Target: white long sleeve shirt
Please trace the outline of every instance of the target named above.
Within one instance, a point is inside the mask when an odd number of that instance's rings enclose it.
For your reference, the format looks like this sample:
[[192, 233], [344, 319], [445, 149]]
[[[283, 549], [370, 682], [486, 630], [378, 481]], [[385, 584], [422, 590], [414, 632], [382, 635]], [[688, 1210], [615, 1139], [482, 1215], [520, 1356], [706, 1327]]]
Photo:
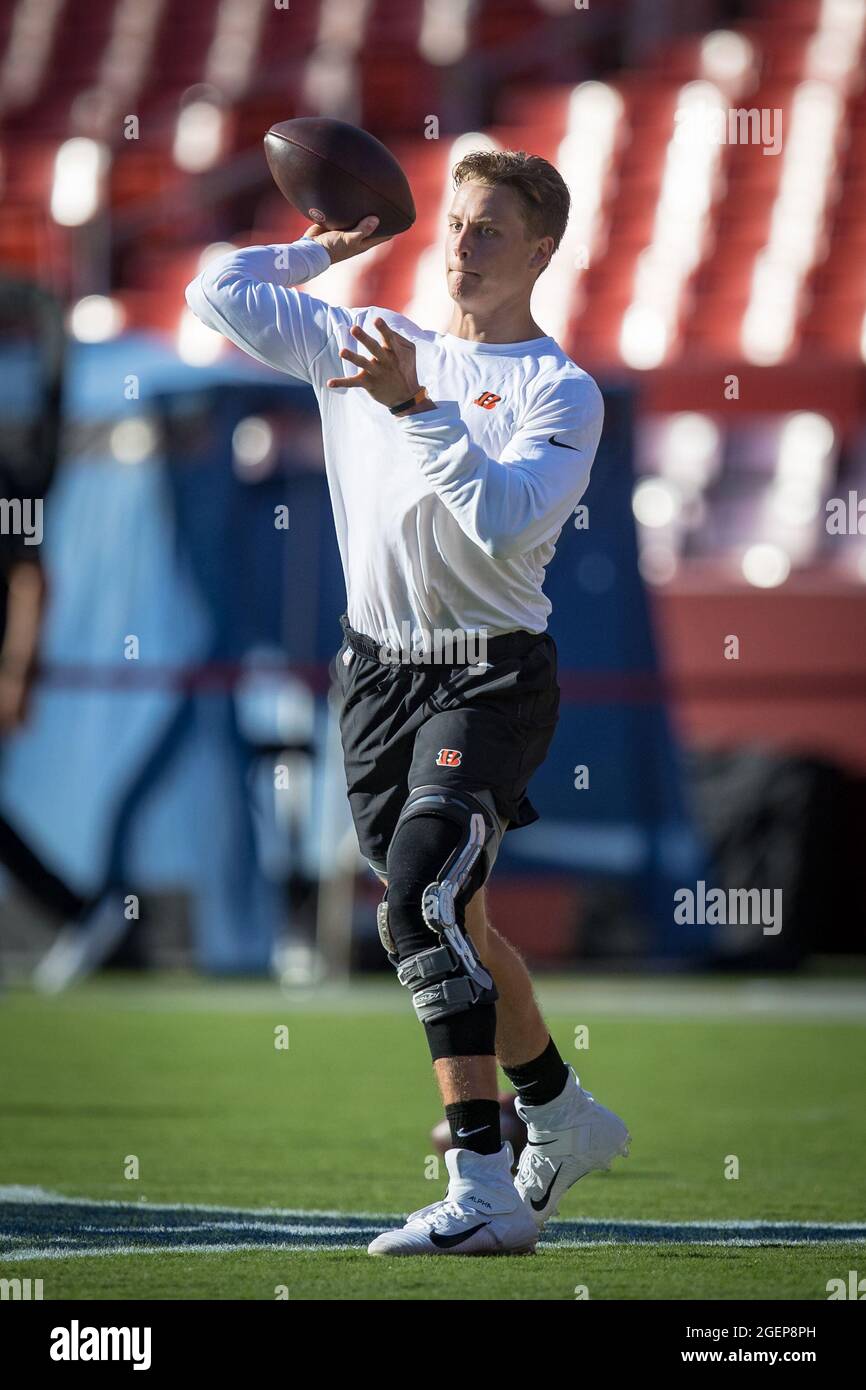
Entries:
[[[348, 621], [354, 629], [391, 645], [402, 634], [448, 629], [497, 635], [519, 629], [544, 632], [551, 606], [541, 587], [559, 535], [585, 491], [602, 429], [603, 401], [597, 385], [549, 336], [515, 343], [479, 343], [422, 329], [401, 314], [379, 307], [351, 309], [332, 306], [296, 289], [331, 264], [327, 250], [311, 238], [288, 245], [247, 248], [212, 262], [185, 290], [192, 312], [253, 357], [313, 386], [321, 413], [326, 469], [346, 587]], [[417, 375], [437, 409], [397, 419], [362, 388], [327, 388], [327, 378], [353, 375], [358, 369], [338, 356], [342, 346], [367, 355], [348, 330], [355, 324], [380, 341], [372, 320], [379, 317], [416, 345]]]

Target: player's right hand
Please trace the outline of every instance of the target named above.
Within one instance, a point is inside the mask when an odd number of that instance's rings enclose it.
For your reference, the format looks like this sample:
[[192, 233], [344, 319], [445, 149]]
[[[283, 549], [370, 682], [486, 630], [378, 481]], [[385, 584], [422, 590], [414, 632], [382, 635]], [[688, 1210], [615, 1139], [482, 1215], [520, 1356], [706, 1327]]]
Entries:
[[374, 214], [362, 219], [353, 229], [345, 231], [327, 231], [318, 224], [309, 225], [303, 235], [316, 240], [328, 250], [332, 263], [340, 262], [362, 253], [381, 243], [391, 240], [391, 236], [375, 236], [375, 230], [379, 220]]

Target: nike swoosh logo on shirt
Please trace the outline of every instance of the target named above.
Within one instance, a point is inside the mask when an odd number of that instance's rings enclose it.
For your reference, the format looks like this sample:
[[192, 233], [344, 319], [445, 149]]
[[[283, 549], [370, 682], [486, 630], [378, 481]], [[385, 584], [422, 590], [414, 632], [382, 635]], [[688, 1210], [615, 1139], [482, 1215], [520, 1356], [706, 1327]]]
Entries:
[[464, 1242], [481, 1229], [487, 1226], [490, 1222], [482, 1222], [467, 1231], [459, 1232], [449, 1236], [442, 1235], [433, 1231], [430, 1236], [431, 1242], [438, 1248], [443, 1249], [452, 1248]]
[[556, 440], [554, 435], [549, 436], [549, 443], [559, 447], [570, 449], [577, 452], [583, 452], [574, 446], [567, 445]]
[[562, 1163], [557, 1168], [546, 1191], [541, 1199], [531, 1199], [531, 1205], [535, 1211], [541, 1211], [548, 1203], [552, 1188], [561, 1169]]

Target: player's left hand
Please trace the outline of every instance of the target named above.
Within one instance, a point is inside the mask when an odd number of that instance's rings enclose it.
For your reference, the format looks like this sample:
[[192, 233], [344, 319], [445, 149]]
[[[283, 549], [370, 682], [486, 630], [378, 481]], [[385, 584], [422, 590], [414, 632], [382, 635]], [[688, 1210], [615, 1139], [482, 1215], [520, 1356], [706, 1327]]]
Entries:
[[379, 403], [390, 408], [412, 397], [419, 389], [416, 370], [416, 353], [415, 344], [390, 328], [382, 318], [378, 317], [374, 322], [384, 341], [380, 343], [358, 326], [352, 326], [351, 333], [373, 356], [367, 358], [347, 348], [340, 349], [340, 357], [355, 364], [363, 370], [351, 377], [329, 378], [326, 383], [329, 388], [363, 387]]

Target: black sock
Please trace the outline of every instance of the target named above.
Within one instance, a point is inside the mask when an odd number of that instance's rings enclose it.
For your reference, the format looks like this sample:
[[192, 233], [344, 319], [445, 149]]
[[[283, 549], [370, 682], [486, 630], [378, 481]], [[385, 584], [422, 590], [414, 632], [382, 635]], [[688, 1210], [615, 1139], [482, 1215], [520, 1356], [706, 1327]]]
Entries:
[[445, 1105], [445, 1114], [450, 1126], [453, 1147], [468, 1149], [480, 1154], [498, 1153], [502, 1146], [500, 1127], [500, 1106], [497, 1100], [469, 1100]]
[[551, 1036], [544, 1052], [534, 1060], [514, 1067], [504, 1067], [503, 1070], [524, 1104], [540, 1105], [556, 1098], [561, 1094], [568, 1078], [568, 1071]]

